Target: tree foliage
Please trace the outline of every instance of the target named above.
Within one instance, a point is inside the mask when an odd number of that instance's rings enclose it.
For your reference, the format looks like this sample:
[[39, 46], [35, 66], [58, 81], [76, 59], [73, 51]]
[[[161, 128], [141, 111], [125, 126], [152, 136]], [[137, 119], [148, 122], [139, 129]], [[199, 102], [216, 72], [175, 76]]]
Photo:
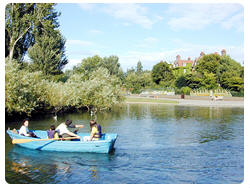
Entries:
[[124, 99], [121, 93], [121, 87], [119, 79], [115, 76], [111, 76], [106, 68], [101, 67], [90, 74], [90, 78], [88, 80], [84, 80], [81, 74], [72, 74], [66, 82], [55, 82], [46, 78], [41, 71], [37, 71], [29, 72], [28, 70], [20, 68], [20, 63], [6, 61], [6, 72], [5, 76], [6, 80], [5, 85], [5, 99], [6, 113], [11, 114], [16, 113], [29, 115], [34, 112], [39, 111], [46, 111], [48, 110], [57, 112], [64, 109], [73, 109], [84, 108], [89, 109], [94, 108], [98, 110], [110, 109], [113, 105], [118, 103]]
[[85, 75], [85, 79], [89, 79], [91, 73], [102, 67], [107, 69], [110, 75], [114, 75], [122, 79], [123, 79], [123, 72], [120, 66], [119, 59], [117, 56], [112, 56], [101, 58], [100, 56], [96, 55], [94, 56], [83, 59], [81, 64], [73, 68], [75, 73], [81, 73]]
[[208, 54], [210, 55], [205, 55], [200, 59], [198, 61], [198, 65], [196, 65], [195, 70], [200, 73], [202, 74], [207, 73], [211, 73], [216, 74], [220, 65], [220, 62], [221, 56], [217, 54]]
[[153, 66], [152, 73], [152, 77], [153, 81], [157, 84], [163, 83], [166, 87], [170, 86], [172, 82], [174, 79], [174, 77], [172, 69], [171, 69], [169, 64], [167, 62], [161, 61], [161, 62]]
[[244, 87], [244, 68], [237, 62], [232, 59], [228, 56], [220, 56], [217, 54], [210, 54], [204, 56], [198, 61], [198, 65], [196, 67], [196, 71], [203, 75], [203, 83], [202, 87], [209, 89], [216, 88], [219, 84], [223, 89], [228, 89], [232, 91], [239, 91], [243, 89]]
[[152, 79], [151, 72], [147, 71], [145, 71], [141, 73], [129, 72], [125, 79], [125, 85], [128, 90], [132, 90], [132, 93], [140, 93], [142, 90], [143, 89], [152, 87], [153, 85]]
[[31, 72], [31, 73], [25, 70], [20, 68], [20, 63], [19, 65], [16, 61], [12, 62], [6, 61], [5, 82], [5, 106], [7, 113], [11, 114], [15, 112], [20, 114], [25, 113], [29, 114], [39, 108], [39, 107], [44, 101], [42, 100], [46, 97], [43, 97], [43, 87], [44, 85], [43, 76], [41, 72]]
[[40, 70], [46, 74], [56, 74], [60, 73], [64, 65], [67, 64], [67, 60], [65, 56], [64, 51], [65, 40], [57, 29], [59, 26], [57, 19], [60, 14], [56, 12], [54, 8], [55, 4], [51, 3], [35, 4], [37, 3], [11, 3], [6, 6], [5, 19], [5, 44], [6, 48], [5, 52], [5, 56], [9, 58], [10, 63], [14, 57], [17, 61], [22, 64], [23, 62], [23, 58], [28, 50], [29, 48], [29, 55], [35, 70]]
[[29, 49], [28, 54], [32, 61], [32, 68], [36, 70], [41, 70], [45, 75], [49, 75], [50, 74], [54, 75], [62, 73], [62, 69], [68, 62], [66, 57], [64, 53], [65, 53], [64, 47], [65, 43], [65, 41], [61, 35], [60, 32], [55, 32], [53, 33], [55, 34], [51, 35], [44, 34], [38, 38], [37, 39], [35, 44]]
[[143, 72], [143, 67], [141, 61], [138, 61], [137, 64], [136, 69], [136, 73], [140, 74], [141, 73]]
[[35, 8], [35, 4], [33, 3], [11, 3], [6, 5], [5, 12], [5, 57], [9, 56], [8, 57], [11, 62], [13, 58], [18, 60], [22, 60], [30, 45], [34, 43], [32, 32], [33, 25], [33, 21], [35, 18], [34, 10]]

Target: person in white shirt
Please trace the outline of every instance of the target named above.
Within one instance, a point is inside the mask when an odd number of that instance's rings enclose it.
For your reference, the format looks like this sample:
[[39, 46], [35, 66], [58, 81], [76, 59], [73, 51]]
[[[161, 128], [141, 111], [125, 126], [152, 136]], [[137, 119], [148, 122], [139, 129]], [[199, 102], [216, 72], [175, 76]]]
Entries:
[[66, 120], [66, 121], [60, 124], [56, 129], [57, 133], [58, 131], [59, 137], [65, 138], [68, 137], [77, 137], [79, 140], [80, 138], [81, 137], [72, 132], [67, 129], [70, 128], [82, 128], [85, 126], [83, 125], [74, 125], [72, 124], [72, 120]]
[[28, 127], [29, 123], [29, 119], [24, 119], [22, 123], [22, 125], [19, 131], [19, 135], [31, 137], [33, 137], [37, 138], [37, 137], [34, 133], [29, 131]]

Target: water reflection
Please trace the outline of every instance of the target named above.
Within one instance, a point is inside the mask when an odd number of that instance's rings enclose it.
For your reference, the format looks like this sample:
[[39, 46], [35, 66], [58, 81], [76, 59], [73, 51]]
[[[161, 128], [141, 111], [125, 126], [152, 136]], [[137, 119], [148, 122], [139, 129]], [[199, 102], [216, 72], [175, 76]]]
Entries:
[[[97, 181], [99, 177], [98, 172], [101, 164], [105, 166], [109, 162], [110, 158], [109, 154], [71, 153], [67, 153], [51, 152], [31, 150], [15, 146], [8, 152], [6, 160], [6, 181], [9, 183], [28, 183], [32, 182], [43, 183], [60, 183], [62, 180], [65, 184], [65, 178], [68, 177], [69, 179], [75, 176], [80, 179], [82, 177], [84, 182], [80, 183], [88, 183]], [[66, 183], [79, 183], [79, 180], [76, 182], [72, 179]], [[13, 176], [20, 178], [11, 179]]]
[[[128, 104], [121, 106], [116, 106], [113, 111], [100, 113], [96, 114], [97, 121], [101, 124], [104, 132], [116, 132], [118, 136], [113, 153], [109, 154], [73, 153], [48, 152], [25, 149], [11, 144], [8, 136], [6, 134], [6, 180], [10, 183], [114, 183], [190, 183], [194, 182], [209, 183], [237, 183], [243, 179], [243, 167], [244, 109], [238, 108], [198, 107], [166, 105], [140, 104]], [[72, 119], [73, 122], [88, 125], [79, 132], [84, 132], [89, 131], [88, 121], [92, 118], [89, 113], [79, 113], [63, 115], [58, 115], [58, 124], [67, 119]], [[39, 129], [46, 130], [53, 121], [52, 117], [41, 119], [31, 119], [30, 126], [34, 129]], [[6, 127], [17, 128], [18, 122], [6, 123]]]
[[184, 118], [193, 118], [206, 120], [213, 119], [222, 118], [228, 121], [232, 120], [232, 114], [236, 115], [237, 114], [241, 114], [243, 109], [239, 108], [231, 108], [209, 107], [198, 107], [188, 106], [168, 105], [164, 105], [144, 104], [128, 104], [119, 109], [121, 112], [122, 110], [128, 112], [122, 115], [126, 114], [128, 117], [132, 118], [136, 118], [137, 120], [144, 119], [148, 117], [153, 118], [173, 118], [178, 120]]
[[202, 130], [198, 133], [200, 137], [199, 139], [200, 143], [203, 143], [216, 140], [230, 140], [236, 137], [236, 136], [234, 132], [233, 128], [228, 125], [224, 124], [216, 124], [215, 126], [210, 129], [204, 129]]

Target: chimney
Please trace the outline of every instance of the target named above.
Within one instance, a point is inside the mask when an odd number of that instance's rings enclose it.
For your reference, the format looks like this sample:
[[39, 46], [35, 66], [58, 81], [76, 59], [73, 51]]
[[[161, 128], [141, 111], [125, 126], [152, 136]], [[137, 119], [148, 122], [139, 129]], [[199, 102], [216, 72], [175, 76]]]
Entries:
[[176, 60], [180, 60], [181, 56], [180, 58], [180, 55], [177, 55], [176, 58]]
[[192, 58], [188, 57], [188, 61], [192, 60], [190, 59]]
[[221, 56], [227, 55], [226, 54], [226, 50], [224, 48], [221, 52]]

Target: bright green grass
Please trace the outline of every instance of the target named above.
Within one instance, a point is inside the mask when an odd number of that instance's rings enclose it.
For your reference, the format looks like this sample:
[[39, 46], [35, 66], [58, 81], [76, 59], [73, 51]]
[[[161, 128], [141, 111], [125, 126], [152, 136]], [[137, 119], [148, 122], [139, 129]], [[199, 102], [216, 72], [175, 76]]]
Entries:
[[126, 102], [142, 102], [157, 103], [167, 103], [178, 104], [178, 102], [176, 101], [171, 101], [163, 99], [159, 99], [143, 98], [135, 98], [127, 97], [125, 101]]

